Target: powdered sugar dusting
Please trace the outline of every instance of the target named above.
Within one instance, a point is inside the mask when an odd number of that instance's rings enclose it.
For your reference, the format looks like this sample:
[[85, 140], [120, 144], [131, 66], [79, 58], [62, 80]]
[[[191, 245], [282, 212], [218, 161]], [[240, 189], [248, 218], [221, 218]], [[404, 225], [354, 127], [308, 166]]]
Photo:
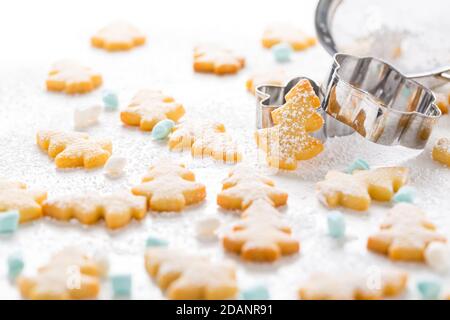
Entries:
[[[318, 201], [315, 195], [315, 185], [330, 170], [344, 170], [355, 158], [363, 158], [372, 166], [405, 166], [411, 169], [410, 184], [417, 189], [417, 205], [425, 210], [442, 234], [450, 235], [448, 191], [450, 187], [450, 170], [431, 160], [431, 149], [436, 139], [450, 135], [450, 117], [442, 117], [424, 153], [397, 147], [391, 148], [370, 143], [357, 135], [327, 139], [324, 151], [313, 159], [300, 162], [297, 171], [289, 172], [268, 169], [264, 156], [260, 156], [254, 143], [255, 98], [245, 90], [245, 80], [260, 66], [275, 66], [271, 52], [261, 48], [259, 41], [267, 22], [278, 16], [301, 25], [308, 33], [312, 33], [315, 1], [301, 1], [302, 10], [285, 10], [299, 6], [298, 1], [282, 1], [275, 7], [271, 1], [261, 0], [259, 5], [272, 8], [254, 15], [254, 2], [228, 1], [221, 16], [205, 16], [202, 11], [185, 13], [193, 6], [188, 2], [177, 2], [178, 10], [173, 10], [174, 2], [169, 0], [158, 3], [157, 10], [142, 10], [142, 2], [130, 0], [130, 7], [110, 1], [107, 10], [98, 2], [89, 2], [89, 6], [75, 6], [69, 11], [52, 1], [17, 1], [7, 4], [15, 14], [3, 15], [0, 22], [10, 33], [4, 32], [4, 42], [14, 44], [2, 48], [0, 99], [0, 174], [12, 180], [22, 181], [32, 188], [44, 187], [50, 197], [91, 192], [109, 193], [129, 189], [140, 182], [149, 165], [164, 157], [183, 162], [196, 174], [196, 180], [206, 185], [207, 197], [204, 203], [186, 208], [183, 214], [149, 215], [141, 221], [133, 221], [124, 228], [113, 232], [106, 230], [103, 224], [88, 227], [59, 222], [46, 218], [22, 226], [13, 237], [0, 237], [0, 298], [10, 299], [19, 298], [19, 292], [7, 281], [5, 260], [10, 253], [22, 251], [26, 264], [24, 274], [31, 274], [40, 266], [46, 264], [52, 254], [67, 246], [79, 245], [89, 253], [99, 250], [110, 256], [111, 273], [131, 273], [133, 277], [133, 298], [150, 299], [163, 299], [162, 291], [149, 280], [143, 266], [143, 257], [146, 237], [155, 236], [168, 240], [171, 247], [206, 255], [215, 261], [231, 260], [237, 264], [239, 289], [265, 283], [274, 299], [294, 299], [303, 280], [316, 271], [367, 273], [374, 268], [399, 267], [409, 272], [411, 283], [429, 276], [435, 276], [445, 283], [450, 283], [450, 274], [437, 275], [424, 265], [410, 264], [396, 264], [366, 250], [367, 237], [376, 231], [390, 204], [374, 203], [367, 213], [355, 213], [344, 209], [348, 236], [340, 243], [327, 236], [326, 215], [328, 211]], [[301, 254], [282, 259], [273, 265], [244, 264], [235, 255], [225, 254], [220, 244], [199, 242], [195, 236], [195, 222], [208, 217], [218, 218], [225, 226], [237, 218], [224, 213], [216, 204], [216, 195], [221, 191], [221, 182], [232, 166], [208, 159], [193, 159], [190, 152], [169, 152], [166, 142], [152, 141], [149, 133], [121, 125], [118, 112], [106, 112], [101, 115], [98, 124], [86, 129], [90, 135], [108, 137], [114, 144], [114, 154], [128, 157], [127, 172], [120, 178], [112, 180], [105, 177], [102, 170], [57, 170], [50, 158], [36, 146], [35, 133], [41, 128], [67, 130], [72, 127], [71, 115], [76, 107], [96, 104], [101, 101], [101, 89], [81, 96], [47, 93], [44, 84], [49, 67], [54, 61], [66, 57], [72, 57], [102, 73], [105, 87], [118, 91], [122, 109], [142, 87], [162, 89], [182, 101], [190, 117], [222, 122], [242, 149], [244, 162], [267, 171], [280, 189], [289, 193], [288, 205], [280, 211], [293, 230], [292, 236], [301, 241]], [[216, 40], [245, 54], [249, 64], [235, 76], [221, 77], [192, 73], [192, 48], [198, 41]], [[89, 37], [100, 27], [117, 17], [122, 17], [139, 27], [148, 37], [148, 44], [126, 53], [111, 54], [89, 47]], [[292, 56], [293, 62], [286, 65], [290, 73], [322, 81], [332, 60], [319, 45]], [[52, 24], [47, 26], [41, 9], [51, 4]], [[35, 27], [40, 36], [32, 40], [29, 28], [20, 29], [24, 20]], [[100, 298], [109, 299], [112, 293], [104, 282]], [[417, 298], [417, 293], [411, 287], [405, 298]], [[183, 24], [167, 23], [167, 15]], [[197, 7], [211, 5], [206, 0]], [[229, 17], [233, 17], [233, 29], [231, 29]], [[63, 28], [54, 28], [58, 21]]]
[[310, 84], [303, 80], [298, 83], [286, 96], [287, 102], [273, 113], [274, 121], [276, 125], [272, 128], [259, 130], [257, 133], [258, 139], [258, 143], [262, 149], [266, 151], [268, 159], [274, 159], [280, 162], [278, 167], [283, 167], [282, 163], [295, 167], [297, 160], [302, 159], [303, 154], [307, 154], [314, 144], [320, 144], [320, 142], [310, 136], [306, 129], [307, 123], [313, 116], [317, 115], [317, 104], [312, 104], [318, 101]]

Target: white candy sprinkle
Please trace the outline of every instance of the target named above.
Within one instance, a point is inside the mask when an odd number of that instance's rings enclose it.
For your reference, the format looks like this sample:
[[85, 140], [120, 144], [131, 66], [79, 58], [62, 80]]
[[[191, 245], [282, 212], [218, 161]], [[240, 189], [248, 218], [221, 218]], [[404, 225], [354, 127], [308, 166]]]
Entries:
[[116, 178], [120, 177], [123, 173], [126, 165], [127, 159], [124, 157], [117, 156], [113, 156], [109, 158], [104, 167], [105, 173], [105, 175], [111, 178]]
[[438, 242], [431, 242], [427, 247], [425, 251], [425, 259], [426, 263], [434, 269], [439, 272], [444, 272], [449, 270], [450, 264], [450, 250], [448, 246], [444, 243]]
[[220, 224], [220, 220], [216, 218], [205, 218], [197, 222], [196, 227], [196, 234], [199, 239], [204, 240], [212, 240], [216, 238], [216, 230], [219, 228]]
[[73, 114], [74, 128], [77, 129], [83, 129], [93, 125], [97, 123], [100, 115], [102, 111], [102, 107], [98, 105], [94, 105], [92, 106], [81, 108], [77, 108], [75, 109]]

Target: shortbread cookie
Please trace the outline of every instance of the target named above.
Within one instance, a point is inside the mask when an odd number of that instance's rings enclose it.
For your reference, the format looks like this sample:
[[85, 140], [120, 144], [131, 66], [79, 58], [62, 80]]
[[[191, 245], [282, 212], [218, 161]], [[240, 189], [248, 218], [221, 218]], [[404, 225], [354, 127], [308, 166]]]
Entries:
[[213, 263], [204, 257], [192, 255], [184, 251], [171, 249], [162, 247], [153, 247], [147, 250], [145, 257], [145, 262], [146, 268], [150, 276], [155, 279], [158, 286], [165, 291], [166, 296], [170, 299], [185, 299], [189, 300], [198, 299], [218, 300], [234, 298], [238, 291], [234, 266], [227, 263]]
[[76, 62], [68, 60], [62, 60], [53, 65], [50, 71], [46, 82], [47, 90], [52, 91], [62, 91], [68, 94], [85, 93], [89, 92], [100, 86], [102, 83], [102, 77], [100, 74], [93, 71], [89, 68], [81, 65]]
[[182, 104], [178, 103], [171, 97], [163, 94], [161, 91], [145, 89], [138, 92], [134, 97], [126, 109], [122, 110], [120, 116], [123, 123], [132, 126], [139, 126], [142, 131], [151, 131], [156, 124], [160, 121], [166, 119], [177, 121], [184, 115], [185, 111]]
[[355, 210], [364, 211], [368, 209], [371, 203], [371, 199], [379, 201], [390, 201], [394, 195], [401, 187], [407, 183], [408, 177], [408, 169], [401, 167], [384, 167], [371, 170], [362, 170], [354, 171], [353, 175], [337, 171], [328, 171], [324, 181], [317, 182], [317, 192], [319, 200], [326, 206], [330, 208], [341, 206]]
[[146, 38], [140, 31], [130, 24], [126, 22], [122, 21], [118, 21], [110, 24], [99, 30], [91, 39], [91, 44], [95, 47], [102, 48], [108, 51], [119, 51], [132, 49], [134, 47], [139, 46], [145, 44]]
[[165, 161], [150, 167], [148, 172], [143, 178], [141, 184], [132, 188], [133, 194], [147, 197], [150, 209], [157, 211], [182, 211], [186, 205], [196, 204], [203, 201], [206, 196], [206, 190], [204, 185], [195, 181], [195, 177], [194, 173], [185, 168], [183, 164], [176, 164], [169, 161]]
[[280, 69], [281, 70], [276, 70], [254, 73], [246, 82], [246, 87], [248, 91], [254, 94], [257, 87], [261, 85], [270, 85], [283, 86], [287, 79], [287, 75], [286, 72]]
[[37, 143], [41, 149], [47, 151], [49, 156], [55, 159], [55, 163], [58, 168], [67, 168], [80, 167], [91, 168], [103, 166], [111, 155], [112, 151], [112, 144], [109, 139], [91, 138], [87, 133], [52, 131], [46, 131], [45, 130], [37, 132]]
[[37, 300], [56, 300], [79, 299], [89, 299], [96, 298], [100, 290], [100, 276], [102, 276], [102, 269], [100, 263], [71, 247], [60, 252], [53, 257], [48, 264], [38, 269], [37, 275], [33, 277], [20, 276], [18, 279], [18, 286], [23, 297], [28, 299]]
[[194, 48], [194, 60], [193, 65], [194, 71], [199, 72], [210, 73], [214, 73], [218, 75], [231, 74], [237, 73], [241, 69], [245, 66], [245, 59], [242, 57], [235, 54], [230, 50], [225, 49], [217, 46], [209, 45], [202, 45]]
[[115, 229], [120, 228], [130, 223], [132, 219], [140, 220], [145, 217], [147, 210], [146, 198], [141, 196], [136, 196], [126, 193], [116, 193], [118, 194], [102, 195], [96, 194], [90, 195], [66, 196], [48, 200], [43, 203], [43, 212], [45, 216], [49, 216], [58, 220], [68, 221], [74, 218], [83, 224], [89, 225], [97, 223], [100, 219], [104, 219], [107, 227], [111, 229]]
[[320, 100], [315, 94], [310, 82], [306, 80], [302, 80], [297, 85], [292, 88], [286, 96], [286, 103], [281, 107], [275, 110], [271, 113], [275, 126], [270, 128], [261, 129], [257, 131], [255, 136], [258, 147], [265, 151], [267, 155], [267, 161], [270, 166], [277, 168], [289, 170], [295, 170], [297, 167], [297, 160], [305, 160], [317, 156], [323, 149], [323, 145], [321, 141], [310, 136], [310, 132], [319, 130], [323, 124], [323, 118], [316, 112], [320, 105]]
[[281, 255], [290, 255], [298, 252], [300, 247], [299, 241], [291, 236], [291, 228], [282, 221], [280, 213], [268, 202], [261, 199], [253, 202], [244, 212], [240, 221], [232, 225], [232, 229], [225, 234], [223, 238], [223, 245], [226, 250], [240, 254], [241, 258], [245, 260], [264, 262], [271, 262], [279, 259]]
[[169, 137], [168, 143], [170, 150], [176, 151], [187, 150], [191, 150], [192, 157], [210, 157], [218, 161], [233, 163], [241, 161], [242, 155], [237, 144], [227, 133], [223, 124], [218, 122], [198, 120], [186, 120], [173, 128], [173, 131]]
[[262, 45], [267, 48], [270, 48], [275, 45], [284, 42], [290, 44], [295, 51], [303, 50], [315, 45], [317, 42], [316, 38], [307, 35], [303, 32], [295, 27], [291, 25], [283, 24], [279, 24], [267, 28], [263, 35], [262, 41]]
[[217, 204], [223, 208], [230, 210], [244, 210], [251, 205], [254, 201], [261, 200], [265, 201], [273, 206], [281, 206], [286, 204], [288, 196], [286, 192], [280, 190], [274, 186], [274, 182], [270, 179], [257, 173], [254, 169], [244, 165], [239, 165], [231, 170], [228, 177], [223, 182], [222, 190], [217, 197]]
[[407, 273], [399, 271], [380, 271], [378, 283], [371, 284], [369, 277], [360, 274], [350, 273], [337, 274], [321, 273], [314, 273], [301, 287], [299, 291], [299, 298], [306, 300], [369, 300], [382, 299], [397, 296], [403, 293], [406, 289], [408, 278]]
[[409, 169], [404, 167], [382, 167], [377, 169], [356, 171], [352, 174], [358, 179], [365, 182], [368, 188], [368, 192], [371, 198], [372, 199], [378, 201], [390, 201], [398, 190], [408, 182], [409, 173]]
[[19, 182], [5, 180], [7, 179], [0, 178], [0, 215], [4, 212], [11, 210], [18, 210], [20, 217], [20, 222], [22, 223], [40, 218], [42, 215], [42, 202], [46, 199], [47, 193], [43, 191], [28, 189], [26, 184]]
[[435, 93], [436, 99], [436, 104], [443, 114], [447, 114], [448, 112], [450, 101], [450, 94], [448, 95], [441, 93]]
[[380, 231], [369, 237], [367, 244], [368, 249], [383, 254], [388, 255], [391, 260], [418, 261], [424, 262], [424, 253], [427, 247], [430, 243], [435, 241], [446, 242], [446, 238], [435, 231], [435, 225], [427, 219], [423, 211], [413, 205], [405, 203], [400, 203], [390, 210], [386, 218], [380, 226]]
[[433, 147], [432, 156], [434, 160], [443, 164], [449, 167], [450, 167], [450, 139], [446, 138], [440, 138]]
[[442, 86], [435, 89], [434, 88], [434, 92], [436, 97], [436, 104], [439, 108], [443, 114], [447, 114], [450, 104], [450, 84], [446, 84]]

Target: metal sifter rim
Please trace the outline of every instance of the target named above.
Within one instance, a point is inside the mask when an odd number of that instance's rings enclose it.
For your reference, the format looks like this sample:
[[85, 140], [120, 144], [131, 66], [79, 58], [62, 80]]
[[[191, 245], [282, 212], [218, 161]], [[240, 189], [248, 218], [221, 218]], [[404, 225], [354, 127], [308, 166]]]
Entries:
[[[339, 6], [342, 4], [343, 0], [319, 0], [315, 14], [315, 25], [318, 38], [320, 43], [331, 56], [334, 56], [338, 51], [332, 32], [332, 23], [335, 14]], [[406, 73], [405, 76], [418, 82], [429, 88], [434, 88], [443, 85], [448, 82], [450, 82], [450, 65], [434, 68], [428, 71], [417, 73]]]

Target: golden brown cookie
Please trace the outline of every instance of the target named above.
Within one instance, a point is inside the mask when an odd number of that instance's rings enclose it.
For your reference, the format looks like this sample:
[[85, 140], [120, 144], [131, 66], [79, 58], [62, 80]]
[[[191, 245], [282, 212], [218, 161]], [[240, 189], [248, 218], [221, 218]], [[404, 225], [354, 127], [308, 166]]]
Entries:
[[91, 138], [87, 133], [72, 132], [50, 131], [42, 130], [37, 133], [37, 143], [40, 148], [48, 152], [49, 156], [55, 159], [55, 163], [58, 168], [67, 168], [80, 167], [91, 168], [103, 166], [111, 155], [112, 151], [112, 142], [108, 139]]
[[266, 156], [269, 166], [282, 169], [291, 170], [297, 169], [297, 160], [306, 160], [314, 157], [323, 151], [323, 145], [321, 141], [311, 136], [310, 133], [319, 130], [323, 124], [323, 118], [316, 112], [320, 105], [320, 100], [316, 95], [309, 81], [302, 80], [290, 90], [286, 96], [286, 103], [281, 107], [271, 113], [275, 126], [258, 130], [255, 135], [257, 144], [259, 148], [266, 152]]
[[441, 110], [442, 114], [447, 114], [450, 104], [450, 85], [448, 84], [442, 86], [435, 89], [434, 88], [434, 92], [436, 97], [436, 104], [439, 108]]
[[260, 262], [272, 262], [278, 259], [283, 255], [291, 255], [298, 252], [300, 248], [299, 241], [292, 237], [290, 227], [282, 221], [280, 213], [268, 202], [262, 199], [254, 201], [243, 213], [239, 222], [233, 224], [231, 229], [224, 236], [222, 242], [225, 250], [240, 254], [241, 258], [245, 260]]
[[104, 49], [108, 51], [118, 51], [129, 50], [137, 46], [143, 45], [146, 41], [146, 37], [136, 28], [130, 24], [126, 22], [122, 21], [118, 21], [111, 23], [98, 31], [91, 39], [91, 44], [95, 47]]
[[436, 161], [441, 163], [449, 167], [450, 167], [450, 139], [446, 138], [442, 138], [438, 140], [437, 141], [433, 148], [432, 154], [432, 158]]
[[189, 300], [198, 299], [214, 300], [235, 298], [238, 290], [236, 282], [236, 274], [234, 266], [227, 263], [215, 263], [210, 261], [204, 257], [192, 255], [184, 251], [160, 247], [155, 247], [147, 250], [145, 257], [145, 266], [150, 276], [155, 279], [158, 286], [165, 291], [166, 296], [170, 299], [185, 299]]
[[62, 60], [53, 65], [48, 75], [46, 82], [47, 91], [62, 91], [68, 94], [85, 93], [92, 91], [102, 84], [102, 78], [100, 74], [93, 71], [89, 68], [81, 65], [74, 61], [66, 60]]
[[450, 102], [450, 94], [448, 95], [446, 95], [442, 93], [436, 93], [436, 104], [443, 114], [447, 114]]
[[89, 299], [96, 298], [100, 290], [100, 276], [102, 276], [102, 269], [99, 263], [85, 255], [80, 251], [73, 248], [69, 248], [60, 252], [53, 257], [48, 264], [38, 269], [37, 273], [34, 277], [24, 276], [20, 276], [17, 281], [21, 294], [25, 298], [35, 300], [56, 300], [79, 299]]
[[275, 207], [284, 205], [287, 203], [288, 195], [287, 193], [275, 187], [272, 180], [256, 172], [253, 168], [243, 165], [239, 165], [231, 170], [228, 177], [223, 182], [222, 190], [217, 196], [217, 204], [225, 209], [232, 210], [244, 210], [250, 206], [254, 201], [263, 200]]
[[161, 91], [145, 89], [138, 92], [133, 98], [129, 105], [125, 109], [121, 111], [120, 116], [123, 123], [132, 126], [139, 126], [142, 131], [151, 131], [158, 122], [167, 119], [177, 121], [184, 115], [185, 111], [183, 105], [177, 102], [170, 96], [165, 95]]
[[18, 210], [20, 215], [20, 222], [22, 223], [37, 219], [42, 217], [42, 202], [47, 198], [47, 193], [43, 191], [28, 189], [26, 184], [20, 182], [5, 180], [7, 179], [0, 178], [0, 213], [11, 210]]
[[169, 149], [174, 151], [191, 150], [192, 157], [210, 157], [218, 161], [222, 161], [228, 163], [233, 163], [241, 161], [242, 155], [237, 144], [226, 131], [225, 127], [222, 123], [204, 120], [187, 120], [173, 127], [173, 132], [170, 134], [168, 143]]
[[111, 229], [115, 229], [120, 228], [130, 223], [132, 219], [140, 220], [145, 217], [147, 210], [147, 202], [146, 197], [136, 196], [126, 193], [118, 193], [108, 195], [90, 194], [75, 196], [66, 196], [48, 200], [43, 203], [43, 212], [45, 216], [49, 216], [58, 220], [68, 221], [74, 218], [83, 224], [89, 225], [97, 223], [100, 219], [104, 219], [107, 227]]
[[326, 206], [330, 208], [341, 206], [355, 210], [364, 211], [368, 209], [371, 203], [371, 199], [379, 201], [390, 201], [394, 195], [401, 187], [407, 183], [408, 177], [408, 169], [401, 167], [386, 167], [369, 170], [365, 170], [355, 171], [352, 175], [337, 171], [328, 171], [324, 181], [317, 182], [317, 192], [319, 200]]
[[405, 203], [400, 203], [390, 210], [387, 216], [380, 226], [380, 230], [368, 238], [367, 246], [369, 250], [387, 255], [392, 260], [415, 261], [424, 262], [424, 251], [430, 242], [437, 241], [446, 242], [446, 238], [435, 231], [436, 227], [432, 222], [427, 219], [423, 211], [413, 205]]
[[148, 197], [148, 205], [151, 210], [160, 211], [179, 211], [183, 210], [185, 206], [198, 203], [204, 200], [206, 196], [206, 190], [204, 185], [195, 181], [194, 173], [187, 169], [181, 164], [177, 164], [169, 161], [165, 161], [155, 165], [150, 166], [148, 173], [143, 178], [141, 184], [132, 188], [132, 194]]
[[244, 67], [245, 63], [245, 59], [242, 57], [235, 54], [230, 50], [222, 48], [217, 46], [211, 45], [202, 45], [194, 48], [194, 60], [193, 65], [194, 71], [198, 72], [207, 73], [214, 73], [218, 75], [234, 74]]
[[246, 87], [248, 91], [254, 94], [257, 87], [261, 85], [271, 85], [282, 86], [288, 80], [286, 72], [282, 70], [273, 70], [269, 71], [266, 71], [254, 73], [254, 74], [250, 76], [246, 82]]
[[397, 271], [381, 271], [379, 277], [380, 283], [371, 288], [368, 277], [359, 274], [351, 273], [330, 274], [328, 273], [315, 273], [308, 278], [307, 282], [303, 283], [299, 291], [299, 298], [306, 300], [369, 300], [382, 299], [397, 296], [403, 293], [406, 289], [408, 276], [405, 272]]
[[264, 32], [262, 40], [262, 45], [267, 48], [270, 48], [275, 45], [284, 42], [290, 44], [295, 51], [304, 50], [310, 47], [315, 45], [317, 42], [316, 38], [306, 35], [305, 33], [293, 26], [288, 24], [280, 24], [268, 27]]

